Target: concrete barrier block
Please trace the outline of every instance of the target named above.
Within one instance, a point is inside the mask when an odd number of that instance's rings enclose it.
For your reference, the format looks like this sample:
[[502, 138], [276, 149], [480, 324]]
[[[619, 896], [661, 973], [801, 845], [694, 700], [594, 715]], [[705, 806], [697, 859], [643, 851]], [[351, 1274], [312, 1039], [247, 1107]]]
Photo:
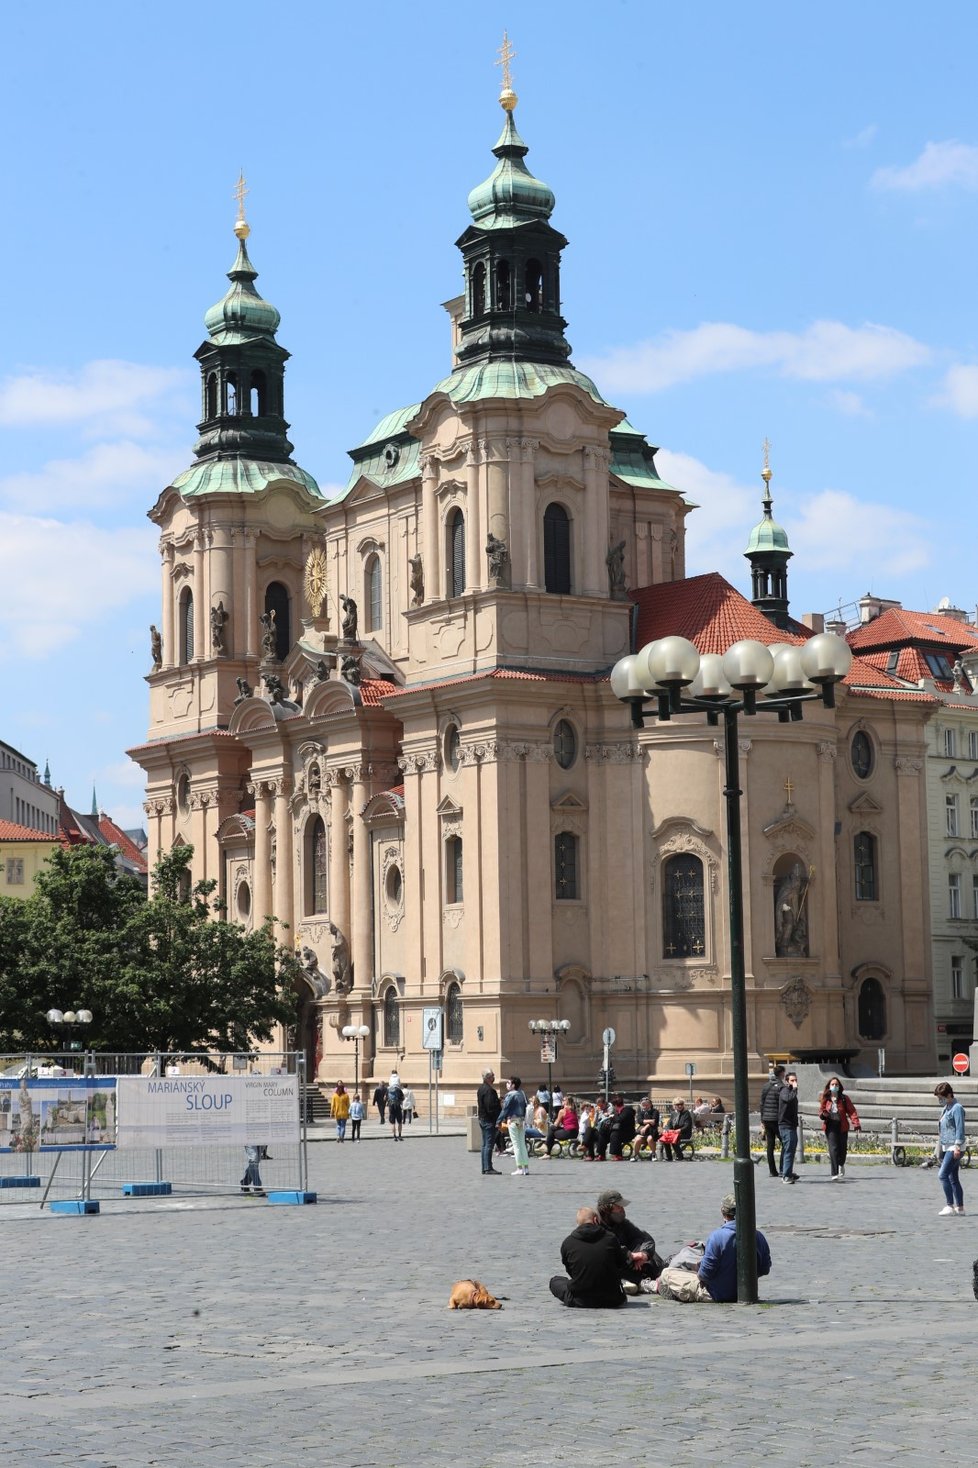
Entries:
[[267, 1193], [267, 1201], [272, 1204], [289, 1205], [315, 1204], [319, 1200], [316, 1192], [297, 1190], [274, 1190]]
[[97, 1214], [101, 1211], [98, 1200], [87, 1199], [89, 1200], [55, 1201], [49, 1205], [51, 1213], [79, 1215], [80, 1214]]

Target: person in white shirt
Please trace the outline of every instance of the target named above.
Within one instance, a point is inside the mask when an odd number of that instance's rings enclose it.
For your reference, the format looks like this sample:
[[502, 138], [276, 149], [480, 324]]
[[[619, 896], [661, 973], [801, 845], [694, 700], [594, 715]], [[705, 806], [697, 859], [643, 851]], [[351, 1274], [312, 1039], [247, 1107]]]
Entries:
[[412, 1088], [406, 1088], [403, 1093], [402, 1108], [405, 1122], [412, 1123], [416, 1108], [416, 1104], [414, 1094]]

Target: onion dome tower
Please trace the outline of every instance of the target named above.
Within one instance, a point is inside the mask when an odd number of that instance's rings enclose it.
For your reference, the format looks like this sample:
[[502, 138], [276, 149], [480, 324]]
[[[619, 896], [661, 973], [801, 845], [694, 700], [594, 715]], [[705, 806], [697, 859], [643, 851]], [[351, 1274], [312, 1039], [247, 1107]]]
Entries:
[[777, 627], [785, 631], [789, 626], [787, 579], [787, 563], [793, 554], [789, 547], [787, 532], [773, 519], [773, 503], [770, 491], [772, 473], [769, 463], [769, 444], [765, 439], [764, 452], [764, 466], [760, 475], [765, 483], [762, 520], [753, 528], [744, 554], [751, 564], [752, 584], [752, 602]]

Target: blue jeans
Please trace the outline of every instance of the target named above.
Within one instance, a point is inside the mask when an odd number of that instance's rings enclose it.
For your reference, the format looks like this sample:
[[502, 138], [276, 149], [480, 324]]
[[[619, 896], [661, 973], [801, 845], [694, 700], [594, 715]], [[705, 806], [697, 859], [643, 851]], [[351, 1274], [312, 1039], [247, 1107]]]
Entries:
[[782, 1178], [790, 1177], [793, 1173], [794, 1162], [798, 1141], [798, 1129], [782, 1125], [779, 1130], [782, 1147], [780, 1169]]
[[492, 1164], [493, 1152], [498, 1123], [479, 1120], [482, 1133], [482, 1173], [493, 1171]]
[[963, 1191], [959, 1178], [960, 1156], [956, 1156], [952, 1148], [944, 1153], [939, 1173], [939, 1177], [945, 1196], [946, 1201], [949, 1206], [963, 1207]]

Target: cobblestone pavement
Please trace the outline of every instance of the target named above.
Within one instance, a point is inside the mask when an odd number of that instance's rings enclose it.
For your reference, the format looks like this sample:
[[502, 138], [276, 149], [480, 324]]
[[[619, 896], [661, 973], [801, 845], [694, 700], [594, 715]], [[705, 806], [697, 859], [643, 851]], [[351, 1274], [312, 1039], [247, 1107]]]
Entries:
[[[715, 1226], [720, 1196], [732, 1185], [730, 1164], [534, 1162], [529, 1178], [484, 1177], [459, 1136], [429, 1140], [424, 1133], [406, 1145], [316, 1146], [309, 1155], [319, 1206], [287, 1208], [248, 1199], [113, 1201], [96, 1218], [54, 1217], [32, 1205], [0, 1204], [0, 1233], [6, 1265], [0, 1410], [5, 1464], [181, 1468], [213, 1461], [237, 1468], [314, 1463], [354, 1468], [441, 1464], [472, 1468], [571, 1463], [822, 1466], [971, 1460], [974, 1444], [971, 1366], [978, 1311], [971, 1289], [971, 1262], [977, 1253], [973, 1216], [939, 1218], [942, 1197], [933, 1171], [853, 1164], [843, 1184], [828, 1184], [825, 1166], [809, 1165], [797, 1187], [785, 1187], [757, 1168], [758, 1221], [770, 1240], [775, 1263], [758, 1307], [684, 1306], [640, 1297], [619, 1313], [563, 1310], [546, 1290], [577, 1206], [612, 1184], [632, 1199], [629, 1214], [652, 1230], [663, 1253]], [[506, 1299], [502, 1312], [446, 1312], [451, 1283], [472, 1274]]]

